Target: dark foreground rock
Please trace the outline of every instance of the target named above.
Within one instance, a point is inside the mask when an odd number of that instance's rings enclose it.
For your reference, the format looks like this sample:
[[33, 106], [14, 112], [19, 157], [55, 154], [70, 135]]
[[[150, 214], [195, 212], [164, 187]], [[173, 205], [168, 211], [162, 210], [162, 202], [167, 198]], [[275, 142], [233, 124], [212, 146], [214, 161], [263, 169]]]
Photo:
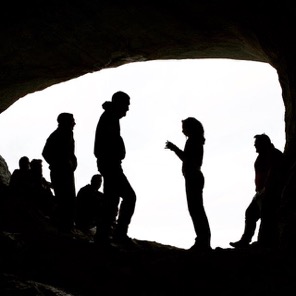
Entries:
[[225, 249], [216, 249], [206, 253], [192, 253], [186, 250], [164, 245], [154, 242], [133, 239], [137, 246], [129, 249], [117, 246], [107, 250], [100, 249], [85, 236], [76, 233], [75, 237], [67, 235], [27, 238], [22, 235], [2, 232], [0, 239], [1, 254], [0, 281], [0, 296], [36, 295], [41, 296], [63, 295], [83, 296], [106, 295], [228, 295], [294, 295], [296, 290], [295, 271], [295, 260], [294, 255], [276, 251], [259, 249], [255, 247], [243, 250]]

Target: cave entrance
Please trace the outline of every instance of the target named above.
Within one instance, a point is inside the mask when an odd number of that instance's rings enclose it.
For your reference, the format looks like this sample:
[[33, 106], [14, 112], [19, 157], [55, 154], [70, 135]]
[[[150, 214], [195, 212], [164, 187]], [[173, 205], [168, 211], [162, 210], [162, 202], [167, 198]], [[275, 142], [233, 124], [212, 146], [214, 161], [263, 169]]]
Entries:
[[[181, 129], [181, 120], [189, 116], [197, 117], [204, 125], [206, 142], [203, 169], [206, 180], [204, 192], [204, 201], [212, 232], [212, 246], [228, 247], [228, 243], [239, 238], [243, 229], [244, 212], [254, 192], [253, 162], [256, 156], [253, 144], [254, 135], [260, 133], [268, 134], [277, 148], [283, 151], [285, 142], [284, 121], [284, 107], [276, 70], [266, 63], [219, 59], [140, 62], [126, 65], [112, 69], [107, 69], [72, 80], [26, 96], [19, 100], [0, 116], [0, 127], [2, 131], [1, 154], [6, 160], [11, 171], [17, 168], [19, 158], [26, 154], [30, 159], [39, 158], [47, 136], [57, 127], [56, 116], [63, 111], [73, 113], [76, 121], [74, 132], [78, 162], [76, 174], [76, 190], [88, 183], [92, 175], [97, 172], [93, 149], [95, 127], [102, 111], [101, 104], [117, 90], [126, 91], [131, 97], [131, 106], [127, 116], [121, 120], [121, 129], [127, 148], [127, 156], [123, 166], [137, 194], [138, 200], [130, 231], [131, 236], [140, 239], [151, 240], [186, 248], [193, 244], [194, 234], [186, 205], [185, 193], [180, 163], [175, 157], [164, 149], [165, 140], [170, 140], [182, 147], [186, 141]], [[49, 173], [47, 165], [44, 160], [44, 176], [49, 180]]]

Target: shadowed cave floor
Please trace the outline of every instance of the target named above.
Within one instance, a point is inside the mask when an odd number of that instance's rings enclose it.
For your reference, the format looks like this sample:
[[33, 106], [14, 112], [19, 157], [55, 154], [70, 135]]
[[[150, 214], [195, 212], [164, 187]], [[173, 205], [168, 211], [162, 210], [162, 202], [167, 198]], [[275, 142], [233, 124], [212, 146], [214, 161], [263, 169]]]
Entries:
[[75, 239], [69, 236], [34, 236], [26, 237], [22, 235], [2, 232], [0, 238], [1, 254], [0, 296], [11, 296], [26, 295], [30, 296], [55, 295], [63, 296], [70, 295], [80, 296], [109, 295], [232, 295], [291, 295], [296, 289], [294, 256], [277, 251], [252, 248], [241, 250], [217, 248], [207, 253], [193, 253], [186, 250], [154, 242], [134, 239], [138, 247], [126, 249], [117, 247], [107, 250], [100, 250], [94, 243], [90, 243], [88, 237], [78, 234]]

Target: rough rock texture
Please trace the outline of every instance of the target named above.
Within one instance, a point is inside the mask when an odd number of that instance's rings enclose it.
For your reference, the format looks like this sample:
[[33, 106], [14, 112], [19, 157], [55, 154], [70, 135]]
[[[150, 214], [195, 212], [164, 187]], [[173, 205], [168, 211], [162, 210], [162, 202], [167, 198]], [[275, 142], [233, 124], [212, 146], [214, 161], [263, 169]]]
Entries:
[[[145, 61], [162, 59], [213, 58], [227, 58], [267, 62], [277, 70], [285, 109], [286, 138], [285, 155], [290, 167], [282, 203], [281, 237], [282, 247], [288, 254], [296, 248], [296, 205], [295, 201], [296, 187], [296, 171], [292, 166], [296, 160], [296, 44], [293, 40], [296, 29], [296, 12], [294, 2], [289, 0], [253, 0], [245, 1], [223, 0], [148, 0], [99, 0], [72, 1], [68, 0], [38, 1], [34, 0], [20, 1], [5, 2], [1, 9], [0, 26], [1, 45], [0, 50], [0, 113], [4, 111], [14, 102], [25, 95], [88, 73], [137, 61]], [[113, 285], [112, 276], [116, 275], [118, 280], [136, 278], [144, 291], [141, 295], [182, 295], [182, 289], [191, 282], [197, 294], [201, 284], [203, 290], [207, 284], [213, 294], [226, 295], [285, 295], [288, 287], [295, 291], [294, 285], [290, 279], [291, 273], [286, 273], [275, 254], [263, 256], [246, 253], [223, 253], [222, 257], [214, 256], [187, 260], [179, 260], [179, 255], [173, 259], [166, 261], [168, 254], [164, 257], [156, 257], [150, 262], [141, 252], [134, 257], [117, 257], [120, 263], [111, 261], [103, 266], [103, 275], [110, 275], [103, 284], [112, 286], [116, 291], [120, 291], [120, 286]], [[58, 253], [41, 253], [43, 260], [56, 256], [56, 261], [48, 260], [43, 269], [50, 268], [45, 282], [55, 284], [64, 282], [64, 286], [79, 285], [78, 279], [80, 274], [67, 273], [75, 271], [82, 273], [86, 270], [91, 273], [89, 283], [87, 276], [82, 285], [89, 285], [97, 291], [100, 275], [93, 264], [98, 263], [87, 258], [89, 265], [76, 265], [85, 269], [70, 269], [68, 265], [72, 261], [65, 255], [65, 264], [56, 271], [50, 263], [59, 262]], [[28, 255], [33, 253], [27, 253], [22, 250], [21, 254], [13, 264], [2, 262], [3, 272], [14, 271], [23, 263], [30, 271], [19, 274], [33, 277], [38, 281], [38, 275], [42, 276], [42, 266], [29, 266]], [[159, 293], [154, 293], [155, 281], [163, 284]], [[186, 275], [191, 264], [197, 267], [197, 272]], [[106, 258], [95, 259], [102, 263]], [[215, 271], [213, 282], [209, 281]], [[292, 271], [294, 261], [290, 259]], [[257, 267], [261, 271], [253, 274]], [[80, 264], [86, 258], [79, 258]], [[219, 285], [224, 288], [220, 294]], [[129, 259], [135, 264], [130, 266]], [[140, 276], [144, 269], [147, 273]], [[32, 290], [39, 288], [35, 285]]]
[[296, 139], [295, 100], [295, 44], [290, 41], [295, 32], [296, 26], [295, 10], [293, 2], [286, 0], [278, 1], [250, 0], [246, 2], [227, 0], [212, 0], [208, 1], [194, 0], [174, 1], [164, 0], [136, 1], [132, 0], [70, 1], [44, 1], [29, 0], [20, 2], [10, 1], [2, 11], [0, 22], [1, 47], [0, 52], [1, 79], [0, 94], [0, 113], [8, 108], [13, 102], [29, 93], [43, 89], [54, 84], [109, 67], [115, 67], [129, 62], [163, 59], [208, 58], [226, 58], [259, 61], [269, 63], [278, 71], [280, 84], [283, 90], [283, 98], [286, 108], [286, 124], [287, 140], [286, 151], [292, 160], [296, 159], [295, 152]]
[[11, 173], [6, 162], [4, 158], [0, 155], [0, 187], [4, 186], [8, 186], [10, 181]]
[[270, 63], [278, 72], [286, 108], [287, 145], [286, 150], [293, 160], [295, 159], [296, 132], [295, 107], [295, 44], [290, 41], [295, 32], [296, 23], [294, 4], [288, 0], [278, 1], [250, 0], [246, 2], [227, 0], [212, 0], [208, 1], [194, 0], [175, 1], [163, 0], [138, 1], [130, 0], [123, 1], [115, 0], [87, 1], [52, 1], [44, 2], [30, 0], [19, 3], [11, 1], [4, 7], [0, 22], [1, 47], [0, 52], [1, 80], [0, 95], [0, 112], [2, 112], [16, 100], [29, 93], [46, 88], [51, 85], [77, 77], [87, 73], [136, 61], [164, 59], [209, 58], [226, 58], [258, 61]]
[[289, 255], [268, 250], [252, 249], [245, 250], [223, 249], [217, 249], [207, 253], [192, 253], [186, 250], [160, 244], [153, 242], [135, 240], [137, 246], [133, 248], [125, 248], [115, 247], [109, 250], [101, 250], [93, 243], [89, 243], [85, 237], [77, 236], [75, 240], [65, 236], [55, 237], [44, 237], [40, 240], [37, 235], [29, 240], [25, 236], [2, 233], [0, 237], [0, 292], [1, 296], [21, 295], [38, 296], [94, 296], [99, 295], [148, 296], [198, 295], [209, 296], [213, 295], [230, 296], [241, 295], [245, 296], [262, 295], [274, 296], [283, 295], [294, 295], [296, 289], [295, 276], [295, 257]]

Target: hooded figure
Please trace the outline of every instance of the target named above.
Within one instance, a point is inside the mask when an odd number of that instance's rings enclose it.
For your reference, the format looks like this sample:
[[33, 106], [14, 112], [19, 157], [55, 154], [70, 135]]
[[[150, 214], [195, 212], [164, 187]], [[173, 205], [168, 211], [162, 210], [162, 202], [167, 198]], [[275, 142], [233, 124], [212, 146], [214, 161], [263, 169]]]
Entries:
[[[104, 178], [104, 200], [103, 207], [104, 207], [102, 219], [100, 225], [97, 225], [97, 230], [95, 238], [96, 242], [104, 246], [108, 246], [112, 237], [114, 242], [122, 244], [133, 244], [132, 240], [127, 236], [128, 229], [135, 207], [136, 199], [136, 195], [133, 189], [124, 173], [121, 165], [126, 153], [124, 142], [120, 133], [120, 125], [119, 120], [124, 117], [129, 109], [130, 101], [130, 97], [125, 93], [120, 91], [113, 94], [111, 101], [105, 102], [102, 106], [104, 111], [99, 120], [96, 130], [94, 148], [94, 154], [97, 159], [97, 164], [98, 170]], [[119, 208], [120, 198], [122, 201]]]

